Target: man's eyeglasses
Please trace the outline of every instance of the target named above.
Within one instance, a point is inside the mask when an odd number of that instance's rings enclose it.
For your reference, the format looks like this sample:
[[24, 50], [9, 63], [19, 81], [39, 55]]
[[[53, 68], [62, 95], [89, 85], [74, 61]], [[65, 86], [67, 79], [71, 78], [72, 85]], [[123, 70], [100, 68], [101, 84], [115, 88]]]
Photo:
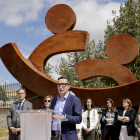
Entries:
[[46, 102], [51, 102], [51, 100], [44, 100], [44, 104]]
[[70, 84], [66, 83], [57, 83], [57, 87], [61, 87], [59, 86], [65, 87]]

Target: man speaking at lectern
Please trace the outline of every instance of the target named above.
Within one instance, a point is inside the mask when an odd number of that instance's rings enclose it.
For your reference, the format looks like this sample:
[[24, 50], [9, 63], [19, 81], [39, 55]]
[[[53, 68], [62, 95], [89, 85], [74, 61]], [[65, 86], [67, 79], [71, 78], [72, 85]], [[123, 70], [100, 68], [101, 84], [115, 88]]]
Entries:
[[[82, 119], [82, 109], [81, 102], [79, 98], [70, 94], [69, 92], [70, 84], [69, 80], [65, 77], [59, 77], [58, 80], [57, 87], [59, 94], [56, 98], [53, 99], [51, 105], [51, 109], [60, 114], [65, 116], [68, 120], [67, 122], [62, 122], [61, 127], [61, 140], [78, 140], [77, 135], [76, 124], [77, 124], [81, 123]], [[55, 123], [52, 123], [52, 135], [56, 133], [55, 127], [56, 129]], [[51, 139], [53, 140], [53, 138]]]

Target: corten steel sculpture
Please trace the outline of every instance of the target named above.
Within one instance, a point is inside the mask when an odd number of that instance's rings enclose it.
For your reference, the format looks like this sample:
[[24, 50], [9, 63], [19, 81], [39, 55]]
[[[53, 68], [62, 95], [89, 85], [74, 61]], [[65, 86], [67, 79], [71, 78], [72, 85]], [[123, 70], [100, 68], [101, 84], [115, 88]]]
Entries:
[[[46, 14], [45, 21], [46, 25], [51, 32], [55, 34], [41, 43], [36, 48], [31, 54], [28, 59], [24, 58], [15, 43], [11, 43], [7, 44], [0, 48], [0, 57], [4, 64], [12, 75], [26, 88], [27, 92], [27, 98], [33, 97], [33, 96], [41, 94], [41, 97], [31, 100], [35, 108], [41, 108], [43, 98], [47, 95], [52, 95], [57, 92], [56, 81], [48, 77], [44, 73], [44, 67], [48, 59], [53, 55], [66, 52], [83, 51], [87, 49], [89, 38], [89, 33], [85, 31], [72, 31], [76, 23], [76, 16], [73, 10], [67, 5], [63, 4], [53, 6]], [[130, 98], [134, 106], [138, 106], [140, 103], [140, 98], [139, 94], [140, 88], [140, 83], [131, 72], [122, 65], [126, 65], [131, 63], [135, 61], [137, 57], [139, 52], [139, 48], [137, 43], [134, 38], [129, 35], [125, 34], [119, 34], [110, 38], [108, 42], [106, 47], [107, 55], [110, 60], [99, 60], [93, 59], [80, 62], [75, 64], [75, 68], [79, 79], [83, 80], [91, 78], [91, 77], [104, 76], [110, 77], [114, 79], [118, 82], [120, 86], [111, 88], [93, 89], [95, 88], [83, 88], [71, 86], [71, 90], [81, 99], [82, 104], [87, 97], [91, 97], [94, 101], [97, 107], [102, 107], [105, 100], [110, 97], [114, 100], [116, 106], [120, 107], [122, 103], [121, 98]]]
[[98, 59], [94, 59], [86, 60], [76, 63], [75, 66], [76, 72], [80, 80], [84, 80], [89, 79], [93, 77], [98, 77], [105, 76], [110, 77], [114, 79], [118, 82], [119, 85], [123, 85], [138, 81], [137, 80], [135, 76], [134, 76], [132, 72], [131, 72], [125, 67], [121, 65], [126, 65], [130, 64], [134, 62], [138, 56], [139, 52], [139, 47], [136, 41], [131, 35], [123, 33], [115, 35], [109, 39], [106, 45], [106, 53], [108, 57], [111, 60]]

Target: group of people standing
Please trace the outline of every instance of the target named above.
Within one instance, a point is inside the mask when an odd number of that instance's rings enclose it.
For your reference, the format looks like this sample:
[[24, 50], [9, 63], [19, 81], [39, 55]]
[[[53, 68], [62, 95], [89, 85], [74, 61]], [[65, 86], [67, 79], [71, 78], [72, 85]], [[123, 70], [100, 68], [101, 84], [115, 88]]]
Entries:
[[134, 140], [135, 138], [135, 128], [134, 123], [135, 115], [135, 111], [132, 107], [131, 101], [128, 99], [124, 99], [123, 102], [123, 109], [121, 109], [117, 110], [114, 106], [114, 103], [112, 99], [107, 99], [106, 101], [105, 108], [102, 112], [102, 116], [100, 121], [101, 123], [101, 134], [102, 140], [109, 140], [109, 137], [114, 140]]
[[[135, 139], [135, 135], [140, 140], [140, 113], [139, 111], [137, 115], [135, 120], [135, 111], [132, 107], [132, 104], [130, 100], [126, 98], [127, 99], [124, 99], [122, 104], [123, 106], [123, 108], [121, 109], [117, 109], [114, 107], [114, 103], [112, 99], [108, 98], [105, 103], [104, 108], [102, 111], [102, 115], [100, 119], [101, 127], [101, 139], [104, 140], [109, 140], [111, 137], [111, 140], [133, 140]], [[81, 137], [79, 137], [79, 139], [88, 140], [94, 140], [95, 138], [95, 134], [96, 126], [98, 122], [98, 115], [97, 110], [96, 110], [92, 99], [88, 98], [85, 103], [84, 108], [82, 115], [81, 132]]]
[[[123, 108], [121, 109], [117, 109], [114, 107], [114, 103], [112, 99], [108, 98], [105, 103], [104, 108], [102, 111], [102, 117], [100, 118], [101, 128], [101, 139], [104, 140], [109, 140], [110, 138], [113, 140], [134, 140], [136, 135], [139, 139], [140, 140], [140, 112], [138, 112], [137, 116], [135, 116], [135, 111], [132, 107], [132, 104], [130, 100], [126, 98], [127, 99], [124, 99], [122, 104], [123, 106]], [[81, 123], [76, 125], [78, 135], [78, 139], [88, 140], [94, 140], [95, 138], [95, 132], [97, 125], [99, 117], [98, 111], [95, 108], [95, 106], [93, 101], [91, 98], [87, 98], [84, 104], [83, 110], [82, 113], [82, 121]], [[44, 98], [44, 102], [43, 106], [46, 108], [48, 108], [50, 104], [52, 97], [50, 96], [48, 96]]]
[[[44, 110], [48, 108], [49, 108], [60, 114], [68, 119], [67, 123], [62, 123], [61, 126], [61, 133], [59, 133], [61, 137], [61, 140], [76, 140], [80, 139], [87, 140], [94, 140], [95, 138], [95, 132], [97, 125], [99, 121], [99, 116], [98, 112], [95, 108], [94, 102], [91, 98], [87, 98], [84, 105], [83, 110], [82, 109], [81, 102], [79, 98], [75, 96], [69, 91], [70, 87], [70, 83], [68, 79], [65, 77], [59, 77], [58, 80], [57, 87], [59, 95], [53, 99], [52, 96], [46, 96], [43, 101], [43, 106], [42, 106]], [[127, 98], [123, 100], [123, 108], [121, 109], [117, 109], [114, 107], [114, 103], [112, 99], [108, 98], [105, 102], [104, 108], [102, 111], [102, 115], [100, 119], [101, 127], [101, 139], [104, 140], [109, 140], [110, 138], [113, 140], [134, 140], [135, 136], [139, 138], [139, 140], [140, 140], [140, 112], [138, 112], [136, 116], [135, 111], [132, 107], [132, 102]], [[19, 100], [16, 102], [12, 103], [7, 116], [7, 121], [9, 132], [9, 140], [20, 140], [20, 130], [21, 132], [20, 123], [20, 118], [19, 114], [16, 113], [17, 110], [31, 110], [32, 108], [32, 104], [25, 99], [26, 95], [26, 90], [22, 88], [17, 91], [17, 95]], [[56, 132], [55, 127], [52, 127], [52, 135], [57, 133]], [[51, 140], [56, 140], [57, 138], [52, 136]], [[52, 123], [52, 126], [56, 125]], [[77, 135], [78, 133], [78, 137], [77, 139]]]

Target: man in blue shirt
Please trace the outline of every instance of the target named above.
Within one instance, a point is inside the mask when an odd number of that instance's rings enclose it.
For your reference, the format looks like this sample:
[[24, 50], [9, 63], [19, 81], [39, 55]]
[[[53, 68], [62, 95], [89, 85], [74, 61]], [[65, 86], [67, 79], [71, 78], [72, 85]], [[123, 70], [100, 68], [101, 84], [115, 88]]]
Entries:
[[[68, 120], [67, 122], [62, 122], [61, 127], [61, 140], [78, 140], [77, 136], [76, 125], [77, 124], [81, 123], [82, 119], [82, 109], [81, 102], [79, 98], [70, 94], [69, 91], [70, 87], [70, 83], [68, 79], [65, 77], [61, 77], [57, 79], [59, 80], [58, 81], [57, 86], [59, 95], [55, 98], [52, 101], [51, 105], [51, 109], [52, 109], [56, 112], [60, 114], [65, 116]], [[53, 122], [52, 125], [52, 135], [56, 133], [56, 128], [57, 126], [55, 122]]]

